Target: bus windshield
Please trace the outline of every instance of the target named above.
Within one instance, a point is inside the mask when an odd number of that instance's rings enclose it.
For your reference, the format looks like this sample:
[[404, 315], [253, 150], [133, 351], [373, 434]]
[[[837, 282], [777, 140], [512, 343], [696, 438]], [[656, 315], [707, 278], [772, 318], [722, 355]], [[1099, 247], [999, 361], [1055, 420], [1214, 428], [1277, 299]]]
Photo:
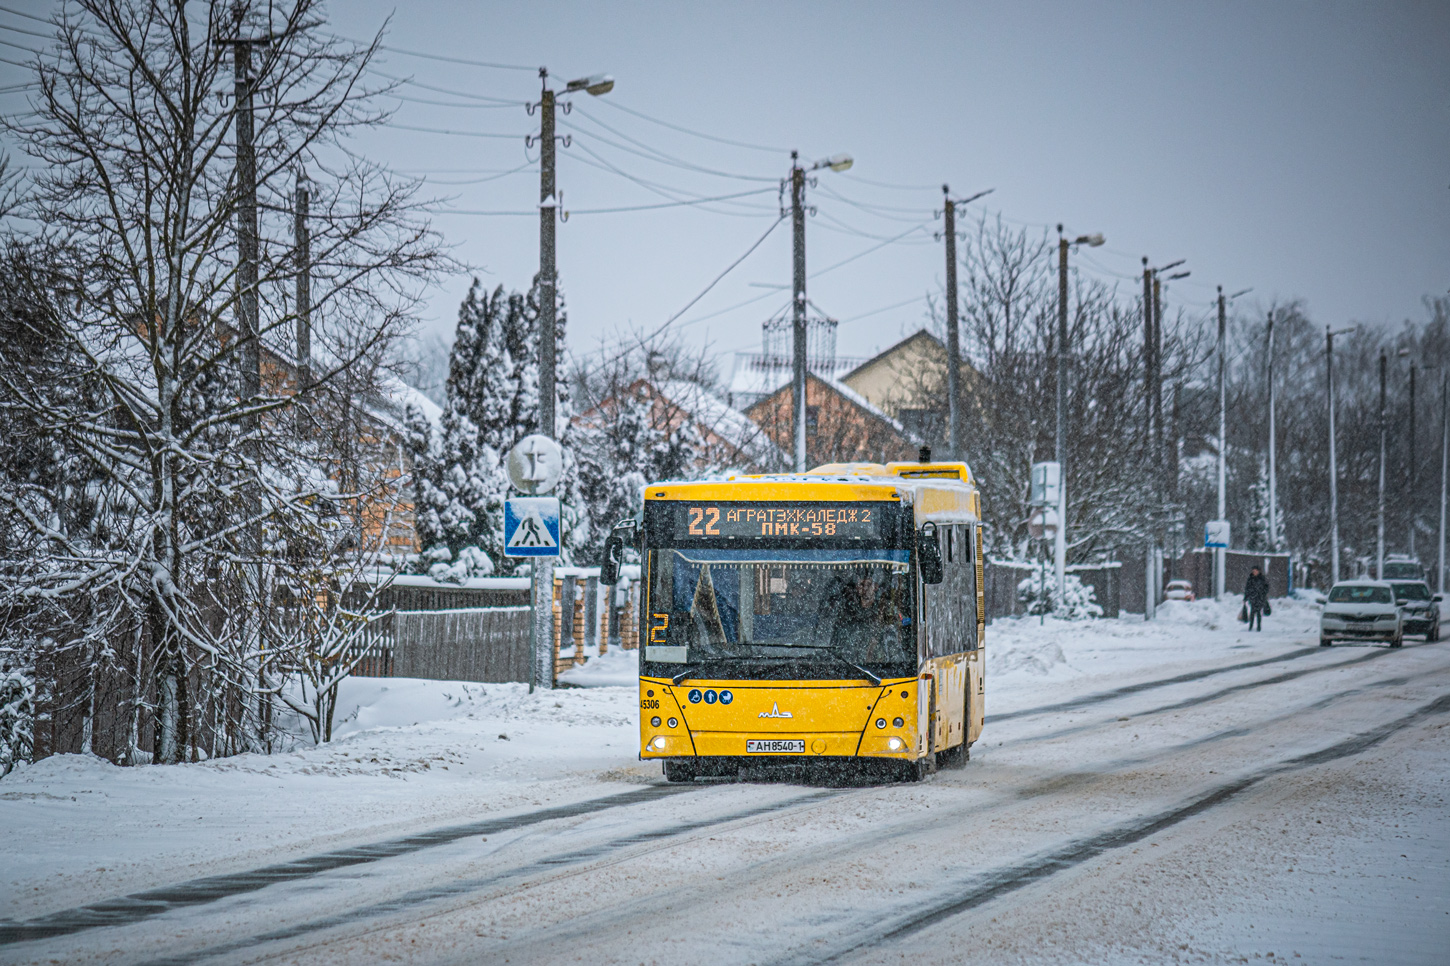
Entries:
[[722, 662], [760, 662], [851, 663], [868, 667], [916, 662], [916, 646], [908, 551], [903, 549], [690, 549], [657, 549], [649, 552], [649, 637], [644, 660], [674, 664]]

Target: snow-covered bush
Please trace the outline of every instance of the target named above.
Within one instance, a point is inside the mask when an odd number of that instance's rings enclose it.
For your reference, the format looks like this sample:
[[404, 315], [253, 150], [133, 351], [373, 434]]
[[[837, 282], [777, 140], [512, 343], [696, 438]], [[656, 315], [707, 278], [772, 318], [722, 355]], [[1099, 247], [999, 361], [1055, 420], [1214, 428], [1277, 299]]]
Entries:
[[1058, 589], [1054, 574], [1044, 566], [1035, 569], [1033, 574], [1020, 581], [1017, 588], [1017, 599], [1026, 606], [1027, 613], [1035, 616], [1049, 614], [1060, 619], [1078, 620], [1102, 617], [1102, 607], [1096, 603], [1094, 587], [1083, 584], [1075, 574], [1067, 574], [1065, 578], [1065, 593], [1062, 600], [1058, 600]]
[[0, 777], [7, 775], [17, 764], [32, 760], [33, 749], [34, 685], [27, 675], [18, 670], [0, 671]]

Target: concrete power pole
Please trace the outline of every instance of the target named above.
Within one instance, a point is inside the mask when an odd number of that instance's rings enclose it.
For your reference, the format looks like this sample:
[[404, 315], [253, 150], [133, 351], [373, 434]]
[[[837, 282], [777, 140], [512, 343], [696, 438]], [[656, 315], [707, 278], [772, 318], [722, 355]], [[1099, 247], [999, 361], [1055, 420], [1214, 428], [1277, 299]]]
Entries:
[[[234, 75], [234, 121], [236, 152], [237, 309], [235, 315], [241, 360], [242, 394], [251, 406], [261, 394], [261, 361], [259, 303], [259, 236], [253, 104], [252, 47], [270, 44], [271, 37], [250, 38], [241, 36], [246, 12], [246, 3], [238, 2], [233, 5], [235, 36], [216, 41], [232, 48]], [[253, 521], [246, 531], [246, 545], [254, 557], [253, 592], [258, 615], [259, 683], [258, 711], [269, 748], [272, 708], [266, 675], [265, 617], [263, 603], [265, 580], [261, 494], [252, 486], [244, 500], [245, 513]], [[247, 441], [244, 451], [254, 467], [260, 465], [260, 417], [254, 413], [243, 419], [242, 428]]]
[[1413, 362], [1410, 364], [1409, 381], [1409, 404], [1408, 472], [1407, 476], [1409, 500], [1408, 552], [1412, 559], [1416, 559], [1416, 516], [1417, 476], [1416, 435], [1416, 386], [1417, 364]]
[[1334, 332], [1326, 325], [1326, 366], [1327, 370], [1329, 447], [1331, 539], [1331, 583], [1338, 583], [1340, 574], [1339, 531], [1337, 487], [1337, 472], [1335, 419], [1334, 379], [1332, 350]]
[[1383, 573], [1385, 550], [1385, 477], [1386, 449], [1386, 406], [1387, 354], [1382, 349], [1379, 359], [1379, 373], [1380, 387], [1378, 417], [1379, 441], [1378, 489], [1377, 498], [1376, 543], [1376, 580], [1383, 580]]
[[1068, 329], [1068, 262], [1069, 242], [1062, 234], [1063, 226], [1059, 223], [1058, 313], [1055, 458], [1059, 465], [1058, 519], [1054, 545], [1054, 568], [1059, 602], [1065, 602], [1067, 507], [1066, 436], [1067, 410], [1067, 397], [1066, 390], [1069, 360]]
[[949, 186], [944, 184], [942, 188], [944, 196], [944, 213], [946, 265], [946, 304], [948, 368], [947, 375], [948, 410], [948, 459], [963, 460], [963, 450], [961, 438], [960, 383], [961, 358], [958, 313], [958, 297], [955, 216], [955, 203], [949, 194]]
[[793, 235], [793, 293], [792, 306], [793, 338], [792, 411], [793, 471], [802, 474], [807, 468], [807, 355], [808, 351], [804, 205], [805, 173], [798, 162], [798, 152], [792, 151], [791, 186], [791, 204]]
[[556, 236], [557, 201], [555, 179], [555, 93], [547, 87], [547, 69], [539, 68], [542, 88], [540, 106], [541, 127], [540, 140], [540, 177], [539, 360], [539, 433], [551, 439], [555, 437], [556, 371]]
[[1278, 552], [1277, 533], [1276, 458], [1276, 428], [1274, 366], [1274, 356], [1275, 352], [1273, 322], [1273, 314], [1270, 310], [1267, 320], [1267, 374], [1269, 435], [1268, 440], [1269, 544], [1271, 552]]
[[[1225, 360], [1226, 338], [1226, 307], [1222, 287], [1218, 285], [1217, 296], [1218, 322], [1217, 357], [1219, 401], [1218, 478], [1217, 508], [1218, 520], [1226, 519], [1226, 369]], [[1225, 592], [1226, 574], [1226, 548], [1214, 547], [1214, 600], [1220, 600]]]
[[1437, 562], [1437, 592], [1444, 595], [1446, 582], [1446, 563], [1445, 559], [1447, 532], [1447, 480], [1450, 480], [1450, 372], [1442, 367], [1442, 469], [1439, 506], [1439, 532]]
[[[1143, 269], [1144, 366], [1144, 451], [1146, 455], [1145, 477], [1151, 478], [1154, 464], [1152, 439], [1153, 423], [1152, 419], [1154, 332], [1153, 303], [1153, 274], [1148, 265], [1148, 259], [1145, 255], [1142, 259]], [[1145, 620], [1153, 620], [1156, 610], [1156, 582], [1154, 574], [1154, 547], [1151, 533], [1145, 547]]]
[[299, 173], [295, 196], [294, 227], [295, 258], [296, 344], [297, 389], [300, 394], [310, 388], [312, 380], [310, 363], [311, 359], [310, 276], [311, 272], [309, 215], [310, 211], [310, 194], [305, 174]]

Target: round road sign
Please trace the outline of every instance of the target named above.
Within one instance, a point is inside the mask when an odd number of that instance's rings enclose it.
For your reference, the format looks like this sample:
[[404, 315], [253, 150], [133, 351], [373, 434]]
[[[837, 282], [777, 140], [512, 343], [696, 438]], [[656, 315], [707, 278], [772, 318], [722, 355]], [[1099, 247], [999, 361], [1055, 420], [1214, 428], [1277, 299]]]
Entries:
[[512, 485], [521, 492], [532, 495], [550, 492], [557, 485], [562, 473], [562, 449], [554, 440], [539, 434], [532, 434], [522, 439], [509, 451], [506, 461], [507, 471]]

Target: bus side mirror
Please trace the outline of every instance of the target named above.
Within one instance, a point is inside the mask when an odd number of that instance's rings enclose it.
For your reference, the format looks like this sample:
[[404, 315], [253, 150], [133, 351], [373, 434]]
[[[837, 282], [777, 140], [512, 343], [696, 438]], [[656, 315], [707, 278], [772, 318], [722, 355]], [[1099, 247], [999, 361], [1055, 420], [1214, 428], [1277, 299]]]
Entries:
[[615, 526], [606, 542], [600, 568], [600, 583], [611, 587], [617, 583], [625, 549], [635, 543], [636, 529], [634, 520], [625, 520]]
[[1440, 594], [1435, 594], [1432, 598], [1433, 601], [1437, 603], [1441, 602], [1444, 596]]
[[923, 583], [930, 585], [940, 584], [943, 579], [943, 566], [936, 526], [932, 523], [925, 523], [917, 532], [916, 542], [917, 546], [918, 567]]

